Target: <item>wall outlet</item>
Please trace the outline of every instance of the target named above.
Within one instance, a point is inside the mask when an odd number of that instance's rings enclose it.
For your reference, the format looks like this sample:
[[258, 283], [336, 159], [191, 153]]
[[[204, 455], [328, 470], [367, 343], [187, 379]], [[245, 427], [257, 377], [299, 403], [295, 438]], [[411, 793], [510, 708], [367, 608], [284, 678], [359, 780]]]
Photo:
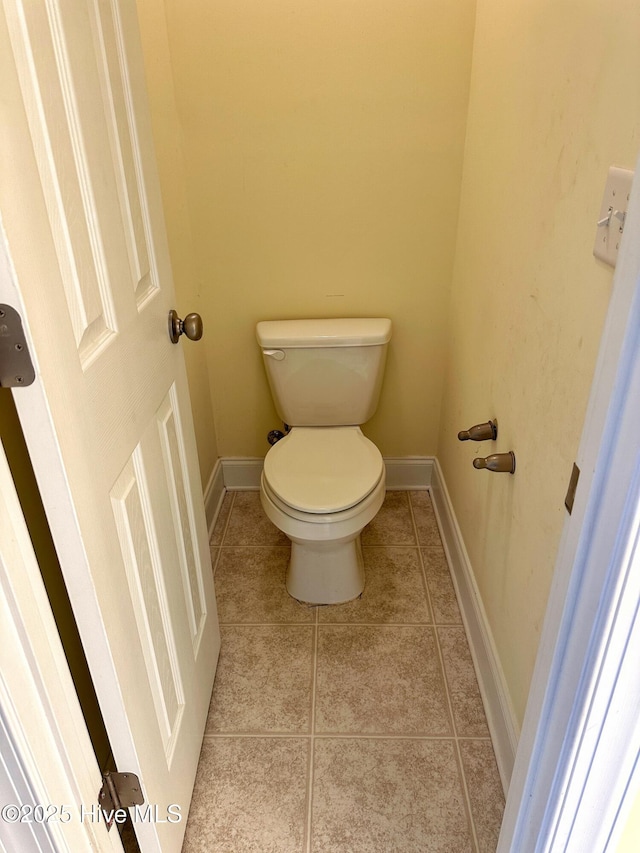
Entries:
[[624, 227], [634, 173], [633, 171], [611, 166], [609, 171], [598, 219], [593, 255], [612, 266], [616, 265], [619, 247]]

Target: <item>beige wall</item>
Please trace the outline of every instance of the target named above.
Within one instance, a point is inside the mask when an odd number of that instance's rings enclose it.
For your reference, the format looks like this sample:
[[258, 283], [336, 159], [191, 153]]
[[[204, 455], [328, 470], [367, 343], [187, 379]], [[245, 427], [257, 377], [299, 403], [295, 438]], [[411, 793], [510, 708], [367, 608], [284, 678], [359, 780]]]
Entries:
[[[596, 221], [609, 164], [634, 168], [640, 141], [640, 6], [636, 0], [621, 0], [612, 11], [595, 0], [532, 0], [515, 4], [508, 0], [479, 0], [455, 270], [453, 278], [449, 351], [438, 454], [479, 586], [518, 719], [522, 720], [561, 529], [565, 518], [564, 497], [579, 442], [601, 332], [612, 283], [612, 269], [592, 257]], [[512, 449], [517, 453], [517, 475], [497, 475], [471, 468], [473, 456]], [[496, 444], [459, 444], [457, 430], [495, 416], [500, 433]]]
[[207, 346], [219, 451], [222, 456], [265, 455], [267, 430], [281, 426], [270, 398], [253, 330], [259, 319], [314, 316], [389, 316], [394, 322], [394, 335], [380, 410], [365, 429], [386, 455], [433, 454], [436, 450], [443, 371], [446, 313], [454, 250], [474, 18], [474, 0], [377, 0], [370, 2], [275, 0], [165, 0], [176, 102], [181, 125], [188, 198], [208, 335]]
[[191, 230], [190, 207], [187, 199], [182, 135], [175, 104], [172, 72], [163, 4], [153, 0], [137, 0], [155, 146], [161, 186], [163, 205], [176, 292], [176, 309], [182, 317], [191, 312], [199, 312], [205, 318], [205, 338], [197, 345], [182, 337], [181, 343], [186, 359], [202, 483], [205, 488], [218, 456], [211, 398], [211, 390], [206, 354], [205, 343], [214, 333], [202, 295], [202, 282], [198, 273]]

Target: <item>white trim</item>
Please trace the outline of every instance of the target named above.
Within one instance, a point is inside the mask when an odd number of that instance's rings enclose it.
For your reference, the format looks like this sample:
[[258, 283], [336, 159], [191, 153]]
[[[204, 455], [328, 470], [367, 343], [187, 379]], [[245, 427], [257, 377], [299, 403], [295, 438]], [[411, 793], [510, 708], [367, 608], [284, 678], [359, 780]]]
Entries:
[[[434, 457], [419, 457], [389, 457], [384, 459], [386, 469], [387, 489], [392, 490], [423, 490], [429, 488], [434, 461]], [[224, 485], [228, 490], [256, 490], [260, 488], [260, 480], [264, 458], [237, 458], [223, 458], [219, 461], [221, 465]]]
[[[30, 745], [20, 728], [15, 710], [11, 705], [11, 695], [0, 677], [0, 742], [2, 746], [0, 753], [0, 805], [5, 806], [12, 804], [37, 804], [43, 802], [43, 798], [38, 789], [42, 784]], [[31, 821], [31, 815], [27, 815], [29, 821], [25, 823], [10, 822], [5, 819], [0, 820], [0, 852], [19, 850], [23, 853], [55, 853], [58, 848], [54, 832], [60, 828], [46, 821], [40, 824]], [[9, 708], [13, 718], [11, 722], [17, 730], [19, 739], [13, 734], [6, 719]], [[32, 780], [30, 774], [35, 766], [36, 786]], [[66, 813], [63, 819], [67, 820]]]
[[640, 685], [636, 676], [640, 627], [637, 617], [639, 560], [636, 551], [640, 505], [640, 338], [640, 180], [634, 180], [611, 299], [577, 461], [582, 472], [572, 515], [567, 519], [563, 533], [497, 852], [512, 853], [525, 850], [537, 853], [613, 853], [640, 782], [635, 768], [638, 756], [638, 726], [640, 722]]
[[204, 490], [204, 496], [205, 514], [208, 532], [208, 539], [210, 541], [225, 493], [224, 475], [221, 460], [217, 459]]
[[222, 469], [224, 486], [228, 491], [253, 490], [259, 490], [260, 486], [260, 481], [264, 460], [263, 458], [256, 458], [248, 457], [246, 458], [238, 457], [236, 458], [223, 458], [220, 460]]
[[[27, 821], [35, 818], [35, 823], [15, 822], [0, 818], [0, 850], [72, 852], [79, 850], [123, 852], [117, 832], [108, 833], [104, 821], [98, 819], [97, 794], [101, 784], [101, 775], [82, 713], [8, 464], [0, 441], [0, 622], [2, 629], [0, 652], [0, 805], [40, 804], [56, 810], [48, 813], [50, 820], [38, 825], [35, 815], [23, 814]], [[82, 819], [82, 807], [92, 814], [96, 819]]]
[[434, 457], [419, 457], [384, 457], [386, 472], [386, 490], [425, 490], [431, 485], [434, 462]]
[[508, 790], [514, 764], [519, 736], [518, 724], [487, 617], [475, 579], [471, 564], [439, 463], [436, 458], [434, 463], [430, 490], [439, 527], [468, 639], [504, 791]]

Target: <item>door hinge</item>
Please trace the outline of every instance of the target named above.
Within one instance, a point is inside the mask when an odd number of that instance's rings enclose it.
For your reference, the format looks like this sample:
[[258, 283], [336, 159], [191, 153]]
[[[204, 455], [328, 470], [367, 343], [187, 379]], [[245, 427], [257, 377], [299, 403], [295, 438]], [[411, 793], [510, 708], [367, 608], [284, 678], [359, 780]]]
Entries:
[[20, 316], [16, 310], [8, 305], [0, 303], [0, 387], [18, 387], [27, 386], [33, 383], [35, 379], [35, 373], [28, 349]]
[[98, 794], [98, 803], [102, 811], [106, 826], [108, 831], [118, 817], [117, 812], [136, 805], [142, 805], [144, 801], [141, 785], [138, 777], [134, 773], [116, 772], [104, 772], [103, 777], [103, 784]]

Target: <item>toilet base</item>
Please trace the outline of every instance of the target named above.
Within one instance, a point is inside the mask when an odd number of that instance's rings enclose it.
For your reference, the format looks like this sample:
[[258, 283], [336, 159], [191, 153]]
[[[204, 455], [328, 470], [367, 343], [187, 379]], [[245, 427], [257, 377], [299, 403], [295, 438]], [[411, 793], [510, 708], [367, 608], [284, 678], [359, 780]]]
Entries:
[[309, 604], [334, 604], [345, 603], [356, 598], [362, 593], [365, 583], [365, 576], [360, 533], [355, 538], [351, 537], [346, 541], [311, 541], [297, 542], [292, 539], [290, 560], [286, 576], [286, 588], [291, 596], [301, 602]]

